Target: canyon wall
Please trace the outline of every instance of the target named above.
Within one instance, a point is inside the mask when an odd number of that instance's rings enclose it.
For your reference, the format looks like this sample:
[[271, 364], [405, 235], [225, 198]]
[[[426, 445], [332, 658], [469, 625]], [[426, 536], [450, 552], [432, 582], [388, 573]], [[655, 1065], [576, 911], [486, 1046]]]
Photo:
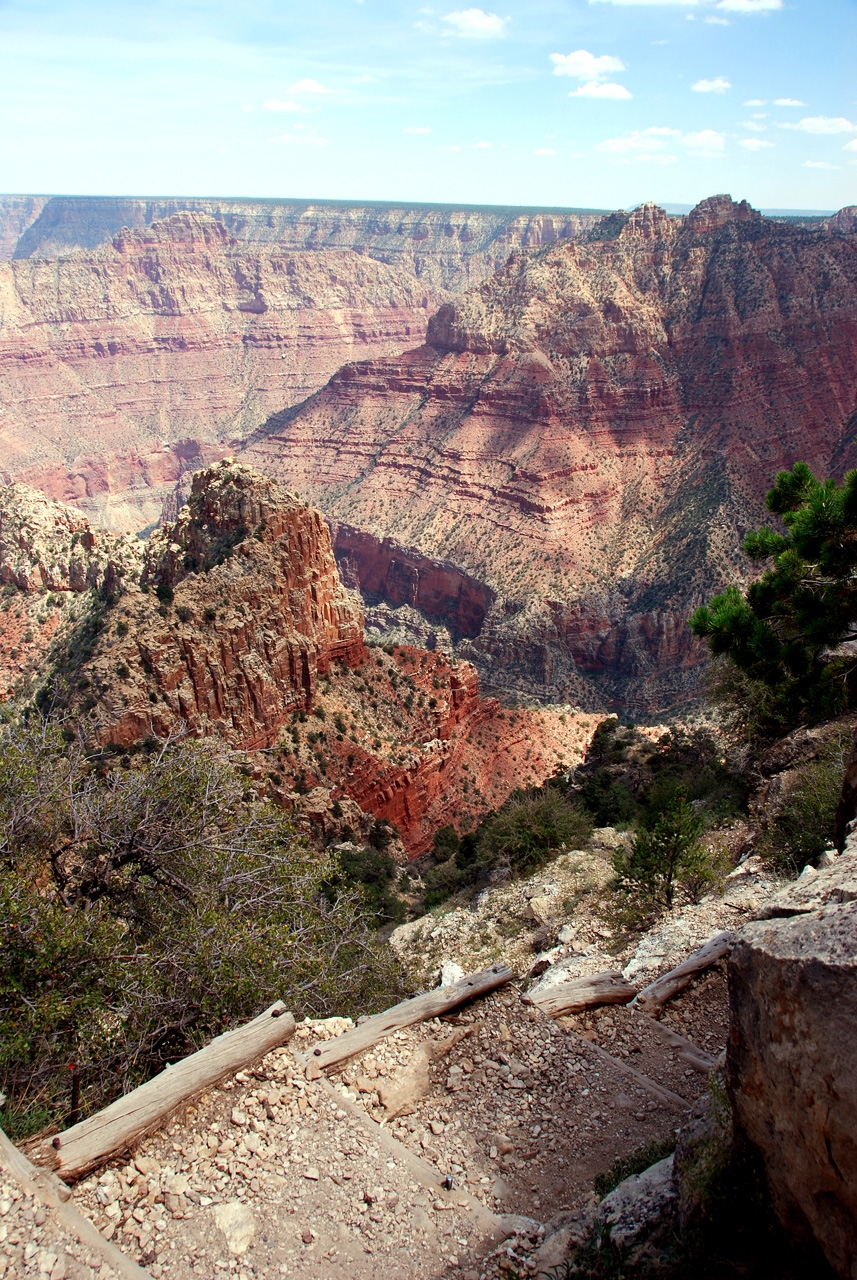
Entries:
[[857, 461], [857, 238], [840, 230], [812, 231], [766, 220], [746, 204], [715, 196], [678, 220], [652, 205], [610, 218], [585, 236], [532, 253], [516, 253], [492, 279], [441, 307], [429, 324], [426, 344], [401, 355], [348, 364], [308, 402], [273, 418], [246, 450], [247, 461], [285, 479], [337, 521], [459, 567], [497, 595], [480, 633], [461, 646], [490, 681], [557, 697], [580, 697], [659, 712], [695, 690], [707, 650], [690, 636], [685, 620], [695, 604], [727, 581], [744, 581], [751, 569], [739, 550], [744, 531], [764, 517], [763, 495], [779, 470], [802, 458], [820, 473], [839, 473]]
[[5, 260], [13, 256], [20, 238], [39, 216], [51, 197], [34, 195], [0, 195], [0, 260]]
[[486, 278], [504, 262], [512, 248], [541, 246], [579, 233], [597, 222], [603, 211], [572, 209], [529, 209], [517, 207], [471, 206], [295, 200], [142, 199], [100, 197], [52, 197], [20, 235], [13, 257], [54, 258], [106, 244], [125, 227], [140, 230], [177, 213], [192, 212], [215, 218], [239, 244], [293, 251], [330, 249], [355, 251], [413, 274], [435, 291], [457, 290]]
[[176, 213], [161, 222], [117, 234], [106, 247], [58, 259], [20, 259], [0, 264], [0, 470], [84, 510], [98, 525], [134, 531], [159, 520], [164, 502], [182, 476], [217, 459], [275, 409], [302, 400], [347, 359], [401, 349], [422, 341], [427, 316], [438, 299], [411, 275], [350, 250], [290, 251], [273, 244], [241, 244], [221, 223], [204, 214]]

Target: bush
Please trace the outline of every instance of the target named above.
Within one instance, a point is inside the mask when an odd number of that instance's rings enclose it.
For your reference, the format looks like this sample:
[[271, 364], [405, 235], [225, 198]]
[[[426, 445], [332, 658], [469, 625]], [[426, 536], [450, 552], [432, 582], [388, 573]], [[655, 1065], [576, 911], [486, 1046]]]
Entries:
[[40, 723], [6, 728], [0, 740], [0, 1086], [24, 1129], [36, 1113], [61, 1123], [67, 1111], [71, 1063], [82, 1081], [84, 1109], [96, 1109], [232, 1024], [249, 1018], [277, 997], [288, 1001], [295, 1014], [357, 1013], [395, 1000], [399, 985], [391, 958], [372, 941], [358, 894], [346, 887], [325, 893], [335, 862], [310, 850], [293, 835], [282, 812], [263, 802], [244, 800], [244, 783], [212, 746], [196, 742], [162, 743], [136, 757], [133, 767], [112, 771], [108, 754], [86, 751], [79, 724], [70, 744], [59, 726]]
[[797, 874], [808, 864], [814, 865], [825, 848], [833, 842], [835, 812], [841, 792], [845, 766], [851, 742], [843, 733], [826, 746], [817, 760], [804, 767], [800, 777], [774, 818], [768, 825], [759, 844], [759, 850], [764, 859], [782, 873]]
[[168, 606], [172, 605], [174, 598], [174, 590], [169, 584], [157, 584], [155, 595], [162, 605]]
[[394, 890], [399, 877], [399, 867], [390, 855], [371, 847], [352, 850], [343, 849], [337, 852], [334, 870], [325, 883], [325, 891], [331, 901], [335, 900], [335, 894], [346, 887], [359, 889], [367, 912], [377, 927], [392, 923], [401, 923], [406, 917], [406, 904]]
[[642, 827], [638, 830], [630, 848], [617, 850], [614, 855], [615, 887], [646, 904], [668, 908], [672, 905], [676, 886], [689, 882], [697, 893], [700, 881], [705, 879], [708, 857], [700, 841], [703, 823], [683, 791], [679, 791], [668, 806], [658, 815], [651, 829]]
[[592, 821], [577, 805], [565, 799], [556, 788], [548, 786], [539, 792], [515, 796], [483, 823], [478, 837], [477, 850], [483, 864], [506, 866], [516, 874], [526, 874], [534, 870], [562, 846], [583, 847], [592, 836]]

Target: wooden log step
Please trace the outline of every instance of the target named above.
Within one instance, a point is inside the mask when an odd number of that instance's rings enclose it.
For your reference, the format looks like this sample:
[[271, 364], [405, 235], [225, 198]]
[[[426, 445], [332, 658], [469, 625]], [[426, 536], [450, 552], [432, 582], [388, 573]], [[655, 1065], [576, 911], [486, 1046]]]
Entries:
[[628, 983], [620, 972], [607, 972], [556, 984], [526, 995], [524, 1001], [535, 1006], [552, 1018], [583, 1011], [589, 1008], [606, 1004], [628, 1004], [637, 994], [638, 988]]
[[295, 1020], [278, 1001], [262, 1014], [240, 1027], [217, 1037], [201, 1050], [166, 1068], [163, 1072], [95, 1114], [54, 1137], [37, 1142], [28, 1151], [34, 1162], [53, 1170], [67, 1181], [74, 1181], [112, 1157], [129, 1149], [144, 1136], [154, 1130], [180, 1105], [196, 1094], [215, 1085], [289, 1040], [295, 1031]]
[[687, 985], [695, 975], [716, 963], [730, 952], [732, 944], [732, 934], [723, 931], [707, 942], [678, 966], [660, 977], [639, 992], [634, 1001], [634, 1006], [646, 1012], [660, 1007]]
[[397, 1030], [438, 1016], [473, 998], [486, 995], [510, 982], [515, 976], [514, 972], [504, 965], [499, 964], [476, 974], [464, 977], [455, 984], [439, 988], [399, 1004], [370, 1018], [351, 1030], [314, 1048], [308, 1056], [307, 1074], [311, 1076], [343, 1062], [374, 1045]]

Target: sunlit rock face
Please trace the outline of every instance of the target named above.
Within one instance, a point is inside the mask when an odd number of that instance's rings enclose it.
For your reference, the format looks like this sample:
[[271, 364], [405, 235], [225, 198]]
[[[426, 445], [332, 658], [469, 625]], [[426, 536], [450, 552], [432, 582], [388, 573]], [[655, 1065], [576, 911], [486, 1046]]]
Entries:
[[[480, 632], [461, 648], [489, 678], [534, 692], [659, 711], [696, 691], [706, 650], [691, 636], [686, 620], [694, 605], [727, 581], [744, 581], [751, 568], [739, 550], [745, 530], [764, 518], [763, 496], [779, 470], [803, 458], [821, 474], [840, 473], [857, 460], [853, 443], [857, 406], [857, 237], [833, 229], [809, 230], [763, 219], [751, 206], [716, 195], [682, 218], [669, 217], [653, 204], [608, 219], [586, 236], [533, 253], [516, 253], [492, 279], [443, 305], [429, 321], [426, 343], [404, 354], [348, 364], [305, 404], [273, 418], [245, 455], [253, 464], [285, 479], [338, 523], [458, 567], [495, 595]], [[377, 551], [363, 550], [367, 575]]]

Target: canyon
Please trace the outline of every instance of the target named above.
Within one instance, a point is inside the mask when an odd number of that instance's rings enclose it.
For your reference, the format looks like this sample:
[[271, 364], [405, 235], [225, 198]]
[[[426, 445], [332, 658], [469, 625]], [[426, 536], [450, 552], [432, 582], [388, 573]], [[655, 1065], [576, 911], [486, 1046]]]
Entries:
[[7, 475], [84, 509], [100, 525], [130, 532], [155, 523], [180, 477], [229, 452], [229, 447], [276, 408], [302, 400], [348, 358], [398, 350], [422, 339], [427, 316], [438, 300], [412, 275], [349, 250], [291, 252], [276, 245], [242, 245], [210, 215], [178, 212], [150, 226], [119, 232], [107, 246], [57, 259], [19, 259], [0, 263], [0, 467]]
[[93, 730], [110, 751], [123, 755], [180, 730], [221, 743], [259, 787], [313, 833], [327, 839], [347, 821], [357, 836], [366, 814], [399, 829], [404, 853], [415, 855], [429, 848], [436, 828], [451, 822], [466, 831], [523, 784], [535, 785], [581, 759], [592, 721], [566, 709], [513, 710], [479, 694], [477, 673], [470, 663], [407, 646], [366, 646], [360, 604], [339, 577], [324, 517], [275, 481], [229, 459], [194, 474], [187, 504], [147, 542], [91, 529], [84, 515], [17, 484], [0, 506], [0, 639], [0, 691], [12, 704], [33, 699], [96, 717]]
[[316, 502], [334, 523], [362, 531], [346, 554], [352, 579], [373, 594], [396, 545], [414, 555], [450, 563], [481, 587], [487, 607], [478, 633], [459, 637], [456, 652], [475, 661], [484, 681], [549, 698], [658, 714], [696, 693], [707, 650], [692, 638], [686, 621], [695, 604], [729, 581], [746, 582], [752, 568], [739, 549], [746, 529], [764, 518], [763, 496], [778, 471], [803, 458], [820, 474], [840, 474], [857, 460], [857, 242], [844, 217], [831, 229], [810, 230], [764, 219], [748, 205], [720, 196], [704, 201], [684, 218], [672, 218], [652, 204], [611, 216], [584, 235], [532, 252], [516, 252], [490, 280], [445, 303], [430, 320], [425, 344], [403, 354], [347, 364], [307, 402], [272, 416], [241, 456]]

